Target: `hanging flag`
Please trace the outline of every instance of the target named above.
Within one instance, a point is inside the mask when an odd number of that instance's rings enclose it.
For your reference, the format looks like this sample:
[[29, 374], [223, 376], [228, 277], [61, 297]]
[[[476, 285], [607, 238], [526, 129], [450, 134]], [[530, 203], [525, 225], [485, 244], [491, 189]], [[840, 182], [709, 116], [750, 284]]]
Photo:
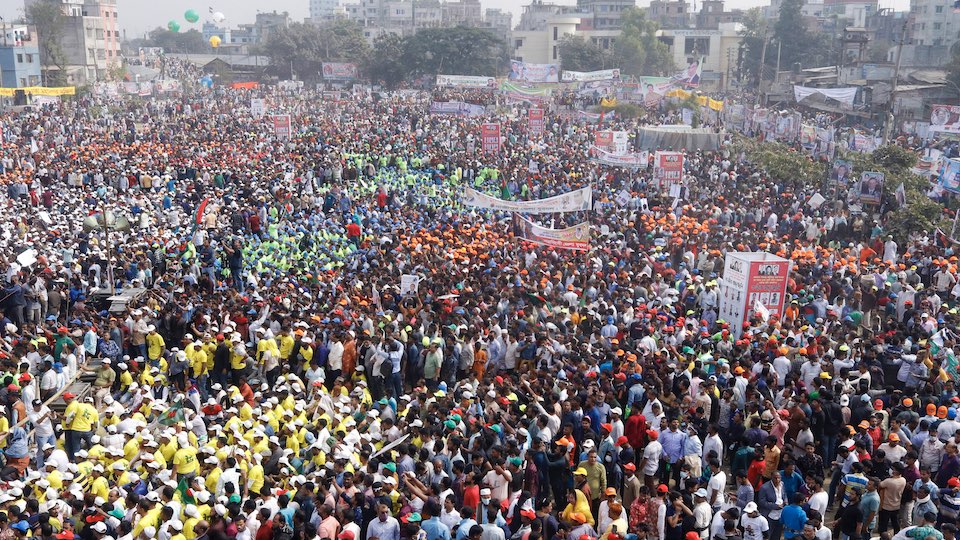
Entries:
[[[184, 505], [191, 504], [195, 504], [196, 500], [194, 496], [193, 490], [188, 487], [186, 477], [181, 477], [177, 486], [176, 492], [180, 497], [180, 502]], [[196, 456], [191, 456], [190, 459], [196, 459]]]
[[208, 197], [202, 201], [197, 210], [195, 218], [195, 223], [198, 225], [202, 223], [203, 216], [205, 209], [211, 199]]
[[166, 426], [170, 426], [183, 423], [185, 420], [182, 401], [176, 403], [165, 411], [162, 414], [158, 420], [159, 423]]
[[754, 310], [765, 322], [769, 320], [771, 314], [768, 308], [765, 306], [757, 299], [754, 304]]

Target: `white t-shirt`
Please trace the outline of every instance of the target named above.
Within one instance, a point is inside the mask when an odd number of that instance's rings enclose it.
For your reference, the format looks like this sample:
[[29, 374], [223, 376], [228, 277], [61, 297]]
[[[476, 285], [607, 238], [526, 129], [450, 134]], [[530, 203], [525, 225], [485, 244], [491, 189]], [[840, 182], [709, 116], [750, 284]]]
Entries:
[[511, 473], [504, 469], [504, 475], [500, 475], [494, 470], [489, 471], [483, 478], [483, 482], [490, 487], [492, 497], [501, 501], [507, 499], [509, 483], [512, 477]]
[[744, 540], [763, 540], [763, 533], [769, 531], [769, 526], [767, 520], [761, 514], [754, 518], [749, 515], [743, 515], [741, 518], [741, 526], [743, 530], [743, 536]]
[[43, 416], [50, 414], [50, 409], [46, 405], [42, 405], [40, 411], [35, 411], [31, 405], [29, 408], [27, 414], [29, 420], [34, 427], [35, 428], [37, 437], [42, 439], [53, 435], [54, 429], [49, 416], [38, 423], [36, 420]]
[[828, 495], [826, 491], [820, 491], [810, 496], [808, 502], [810, 508], [819, 512], [821, 516], [827, 515], [826, 514], [828, 499]]
[[656, 474], [659, 468], [659, 462], [662, 451], [662, 445], [656, 440], [648, 443], [643, 453], [643, 457], [646, 461], [643, 467], [642, 473], [648, 476], [652, 476]]
[[719, 506], [723, 502], [726, 483], [726, 476], [723, 471], [719, 471], [710, 478], [707, 488], [707, 503], [713, 501], [714, 493], [717, 493], [715, 501], [713, 504]]

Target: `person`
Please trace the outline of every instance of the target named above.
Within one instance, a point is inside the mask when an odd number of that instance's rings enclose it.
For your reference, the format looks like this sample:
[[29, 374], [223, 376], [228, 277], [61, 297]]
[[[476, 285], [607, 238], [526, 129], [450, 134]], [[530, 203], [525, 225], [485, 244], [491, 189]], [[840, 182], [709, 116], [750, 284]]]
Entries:
[[766, 518], [761, 514], [758, 505], [752, 501], [747, 503], [743, 509], [744, 514], [741, 519], [741, 526], [744, 536], [744, 540], [766, 540], [769, 536], [769, 524]]
[[840, 530], [840, 536], [841, 540], [854, 540], [859, 539], [864, 528], [865, 517], [859, 504], [860, 500], [860, 492], [854, 489], [851, 493], [849, 503], [841, 508], [836, 519], [831, 526]]
[[769, 540], [779, 540], [783, 530], [783, 524], [781, 518], [783, 509], [788, 502], [785, 498], [785, 493], [783, 484], [781, 480], [779, 471], [771, 474], [770, 481], [764, 483], [761, 487], [757, 495], [757, 502], [760, 510], [767, 522], [769, 527]]
[[902, 505], [901, 501], [906, 487], [906, 480], [903, 476], [904, 465], [898, 461], [891, 466], [891, 476], [885, 479], [879, 483], [881, 502], [879, 517], [879, 531], [885, 531], [891, 529], [895, 531], [900, 530], [900, 510]]

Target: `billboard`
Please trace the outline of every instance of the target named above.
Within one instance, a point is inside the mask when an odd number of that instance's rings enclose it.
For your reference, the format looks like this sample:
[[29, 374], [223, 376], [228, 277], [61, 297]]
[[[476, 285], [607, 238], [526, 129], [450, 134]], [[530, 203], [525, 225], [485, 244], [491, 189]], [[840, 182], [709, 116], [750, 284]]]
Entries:
[[251, 115], [259, 118], [264, 115], [266, 110], [266, 106], [265, 99], [261, 98], [252, 98], [250, 107]]
[[275, 115], [272, 117], [274, 128], [274, 134], [277, 138], [284, 139], [290, 139], [292, 135], [292, 124], [291, 117], [288, 113], [283, 115]]
[[530, 108], [528, 111], [528, 126], [529, 134], [533, 136], [538, 136], [543, 133], [545, 124], [545, 112], [543, 109], [535, 108]]
[[324, 62], [322, 65], [322, 75], [324, 79], [331, 80], [350, 80], [358, 78], [358, 72], [357, 65], [352, 63], [330, 63]]
[[559, 82], [559, 64], [535, 64], [511, 60], [511, 70], [509, 79], [518, 81], [548, 83], [554, 83]]
[[786, 298], [791, 261], [768, 253], [758, 252], [728, 252], [725, 257], [724, 270], [719, 293], [720, 298], [718, 318], [729, 322], [736, 336], [740, 336], [743, 330], [743, 324], [751, 318], [754, 312], [761, 312], [766, 317], [781, 317], [786, 304]]
[[499, 123], [485, 123], [481, 125], [481, 146], [483, 153], [490, 154], [497, 154], [500, 152], [501, 138], [501, 127]]
[[489, 88], [494, 89], [498, 86], [495, 77], [477, 76], [449, 75], [437, 75], [436, 82], [436, 87], [484, 88]]
[[940, 177], [940, 183], [945, 190], [955, 193], [960, 193], [960, 160], [956, 159], [945, 159], [943, 167]]
[[594, 137], [594, 147], [609, 153], [616, 155], [624, 155], [628, 152], [629, 138], [629, 134], [625, 131], [615, 131], [605, 130], [595, 132]]
[[931, 108], [930, 130], [951, 133], [960, 133], [960, 106], [954, 106], [935, 104]]
[[560, 79], [564, 82], [587, 82], [613, 80], [620, 78], [620, 69], [610, 69], [608, 70], [601, 70], [588, 72], [568, 71], [563, 71]]
[[684, 156], [682, 152], [657, 151], [655, 155], [654, 164], [654, 179], [658, 186], [662, 186], [665, 184], [679, 184], [682, 180], [683, 164]]

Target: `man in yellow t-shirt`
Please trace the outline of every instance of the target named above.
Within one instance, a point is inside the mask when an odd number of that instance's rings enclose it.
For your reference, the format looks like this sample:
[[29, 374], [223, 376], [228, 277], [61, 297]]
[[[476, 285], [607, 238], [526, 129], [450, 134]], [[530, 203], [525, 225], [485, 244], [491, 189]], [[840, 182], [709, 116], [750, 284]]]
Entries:
[[179, 480], [180, 479], [186, 478], [188, 482], [196, 475], [198, 468], [197, 449], [190, 445], [186, 445], [179, 448], [174, 455], [173, 462]]
[[73, 411], [69, 426], [73, 433], [73, 437], [74, 441], [72, 447], [74, 453], [81, 449], [81, 445], [85, 442], [87, 447], [92, 447], [91, 439], [93, 438], [95, 428], [99, 421], [99, 414], [97, 410], [94, 406], [92, 397], [85, 397], [83, 403], [78, 403]]

